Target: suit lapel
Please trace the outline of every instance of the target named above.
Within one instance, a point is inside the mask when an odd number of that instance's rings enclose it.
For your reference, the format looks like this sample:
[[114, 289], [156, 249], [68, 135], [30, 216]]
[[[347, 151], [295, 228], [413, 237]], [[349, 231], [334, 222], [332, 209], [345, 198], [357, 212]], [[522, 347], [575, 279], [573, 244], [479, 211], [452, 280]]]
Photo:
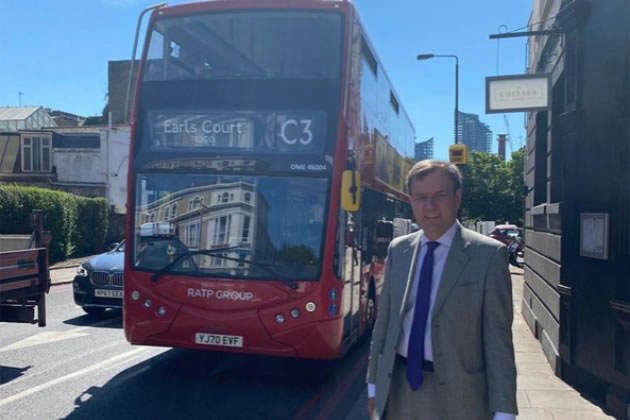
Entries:
[[402, 322], [406, 313], [412, 305], [412, 303], [410, 299], [411, 287], [416, 270], [421, 243], [422, 232], [420, 231], [411, 241], [410, 246], [402, 251], [402, 259], [400, 267], [407, 273], [407, 280], [404, 286], [405, 288], [401, 303], [400, 314], [399, 320]]
[[460, 277], [470, 257], [467, 254], [467, 249], [470, 243], [466, 238], [461, 225], [457, 221], [458, 225], [448, 254], [443, 271], [432, 313], [432, 318], [437, 315], [457, 281]]

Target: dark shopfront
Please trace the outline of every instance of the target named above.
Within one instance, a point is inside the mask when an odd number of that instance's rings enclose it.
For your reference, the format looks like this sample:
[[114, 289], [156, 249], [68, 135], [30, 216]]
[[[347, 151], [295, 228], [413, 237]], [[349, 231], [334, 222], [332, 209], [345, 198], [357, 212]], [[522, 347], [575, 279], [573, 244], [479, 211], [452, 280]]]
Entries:
[[564, 34], [529, 40], [542, 46], [530, 58], [530, 73], [550, 73], [552, 77], [552, 110], [529, 114], [526, 171], [528, 190], [526, 201], [526, 259], [523, 313], [532, 331], [539, 340], [552, 367], [567, 382], [599, 399], [617, 418], [628, 419], [630, 408], [630, 0], [576, 0], [561, 2], [553, 27], [562, 29]]

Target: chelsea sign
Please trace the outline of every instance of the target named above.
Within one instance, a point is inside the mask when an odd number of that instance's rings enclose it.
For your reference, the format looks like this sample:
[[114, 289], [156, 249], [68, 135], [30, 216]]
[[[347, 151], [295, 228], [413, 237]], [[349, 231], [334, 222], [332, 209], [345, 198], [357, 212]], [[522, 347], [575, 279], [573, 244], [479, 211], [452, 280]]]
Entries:
[[549, 74], [529, 74], [527, 75], [520, 75], [489, 77], [486, 78], [486, 113], [529, 112], [546, 110], [550, 108], [551, 84], [551, 78]]

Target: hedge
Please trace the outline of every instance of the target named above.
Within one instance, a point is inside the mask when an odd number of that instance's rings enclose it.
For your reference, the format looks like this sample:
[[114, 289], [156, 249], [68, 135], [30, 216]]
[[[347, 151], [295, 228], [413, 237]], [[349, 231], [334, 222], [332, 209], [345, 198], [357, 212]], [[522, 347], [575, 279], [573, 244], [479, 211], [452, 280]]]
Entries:
[[69, 257], [90, 255], [104, 250], [108, 227], [107, 202], [102, 198], [88, 198], [62, 192], [33, 187], [22, 187], [1, 185], [0, 190], [0, 234], [30, 234], [33, 228], [30, 217], [34, 210], [42, 210], [44, 218], [44, 229], [52, 231], [52, 241], [50, 247], [50, 256], [51, 262], [62, 261]]

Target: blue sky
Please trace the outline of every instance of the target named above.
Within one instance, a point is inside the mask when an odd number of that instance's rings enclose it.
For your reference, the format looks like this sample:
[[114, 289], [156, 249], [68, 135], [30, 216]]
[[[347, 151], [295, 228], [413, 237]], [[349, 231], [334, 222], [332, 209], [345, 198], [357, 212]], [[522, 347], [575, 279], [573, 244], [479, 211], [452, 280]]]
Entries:
[[[460, 58], [459, 110], [478, 114], [495, 134], [507, 132], [502, 114], [485, 114], [485, 77], [497, 75], [497, 41], [488, 39], [489, 34], [498, 32], [499, 26], [504, 25], [513, 30], [527, 26], [533, 0], [440, 0], [355, 0], [356, 4], [374, 47], [415, 127], [418, 141], [435, 137], [435, 158], [448, 158], [448, 145], [453, 143], [454, 81], [454, 61], [450, 59], [436, 59], [419, 62], [414, 59], [418, 53], [455, 54]], [[107, 82], [107, 61], [130, 58], [137, 17], [143, 8], [157, 0], [3, 0], [0, 34], [2, 64], [0, 68], [0, 106], [18, 106], [20, 90], [22, 105], [40, 105], [85, 116], [100, 115], [106, 102]], [[525, 37], [500, 40], [498, 59], [500, 75], [525, 73]], [[508, 114], [514, 148], [524, 145], [525, 137], [523, 114]], [[185, 1], [169, 1], [170, 5]]]

